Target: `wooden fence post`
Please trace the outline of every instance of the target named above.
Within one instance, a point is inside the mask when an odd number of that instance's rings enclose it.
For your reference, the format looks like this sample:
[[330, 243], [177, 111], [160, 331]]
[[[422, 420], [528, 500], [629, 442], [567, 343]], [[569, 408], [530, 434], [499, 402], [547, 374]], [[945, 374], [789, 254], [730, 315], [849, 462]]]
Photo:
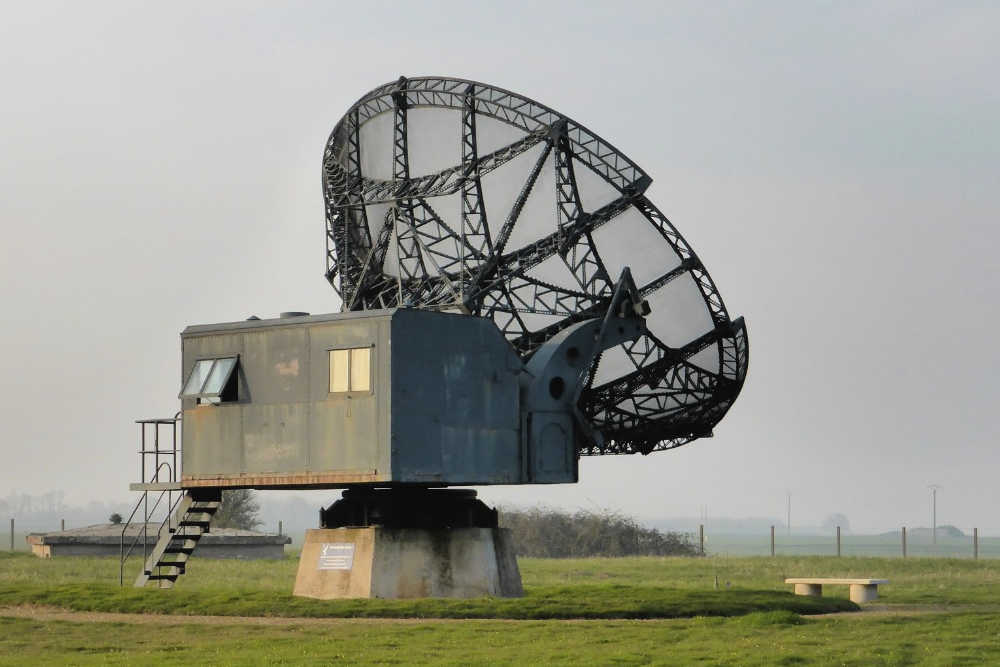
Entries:
[[772, 525], [770, 528], [770, 544], [771, 556], [774, 557], [775, 555], [775, 527]]
[[973, 543], [974, 559], [978, 560], [979, 545], [978, 532], [978, 528], [974, 527], [973, 532]]
[[704, 524], [699, 524], [699, 547], [700, 553], [703, 557], [705, 555], [704, 542]]
[[14, 539], [15, 519], [11, 517], [10, 522], [10, 550], [14, 552]]
[[841, 555], [841, 527], [838, 525], [836, 528], [837, 555], [839, 558]]
[[907, 557], [907, 543], [906, 528], [904, 525], [901, 532], [902, 538], [902, 557], [905, 558]]

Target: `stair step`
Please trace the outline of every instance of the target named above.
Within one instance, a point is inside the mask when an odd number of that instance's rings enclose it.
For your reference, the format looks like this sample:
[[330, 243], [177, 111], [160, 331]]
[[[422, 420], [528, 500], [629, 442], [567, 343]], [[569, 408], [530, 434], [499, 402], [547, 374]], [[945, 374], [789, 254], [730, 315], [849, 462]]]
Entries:
[[192, 524], [188, 525], [184, 524], [179, 524], [174, 531], [172, 539], [185, 539], [189, 538], [194, 539], [198, 539], [206, 531], [200, 526]]
[[137, 577], [134, 585], [141, 588], [150, 581], [155, 581], [162, 588], [172, 588], [178, 577], [185, 573], [185, 567], [201, 537], [209, 532], [210, 524], [215, 514], [221, 506], [221, 491], [217, 489], [190, 491], [179, 501], [165, 529], [160, 532], [156, 544], [143, 566], [143, 570]]
[[177, 539], [188, 538], [198, 539], [205, 533], [207, 533], [210, 525], [208, 522], [186, 522], [182, 521], [175, 533]]
[[158, 562], [159, 565], [183, 565], [190, 557], [190, 553], [180, 552], [172, 552], [167, 550], [164, 555], [165, 557], [168, 553], [171, 557], [169, 560], [165, 558], [161, 558]]
[[198, 540], [199, 539], [184, 539], [181, 541], [175, 540], [166, 548], [165, 553], [188, 554], [195, 550]]
[[221, 506], [221, 502], [205, 501], [195, 501], [190, 508], [193, 510], [200, 510], [214, 512], [218, 510]]
[[209, 532], [210, 526], [209, 522], [193, 521], [191, 522], [182, 522], [181, 525], [182, 527], [193, 528], [198, 528], [202, 529], [202, 534]]
[[151, 570], [147, 569], [144, 572], [148, 579], [152, 579], [165, 576], [176, 577], [184, 574], [185, 569], [183, 564], [176, 565], [170, 561], [158, 561]]

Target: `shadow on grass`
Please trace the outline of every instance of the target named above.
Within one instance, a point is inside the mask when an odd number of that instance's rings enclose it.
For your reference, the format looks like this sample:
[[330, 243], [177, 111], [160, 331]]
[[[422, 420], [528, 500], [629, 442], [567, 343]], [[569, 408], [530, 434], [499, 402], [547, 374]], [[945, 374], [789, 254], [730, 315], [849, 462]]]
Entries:
[[274, 591], [230, 588], [186, 590], [136, 589], [101, 583], [64, 583], [53, 585], [21, 582], [0, 585], [0, 606], [47, 605], [81, 611], [191, 615], [370, 618], [552, 619], [644, 619], [707, 616], [739, 616], [756, 612], [788, 612], [796, 614], [812, 614], [859, 610], [858, 606], [846, 599], [833, 597], [819, 598], [796, 596], [788, 592], [741, 589], [718, 591], [615, 585], [534, 586], [527, 590], [524, 598], [423, 599], [401, 600], [312, 600]]

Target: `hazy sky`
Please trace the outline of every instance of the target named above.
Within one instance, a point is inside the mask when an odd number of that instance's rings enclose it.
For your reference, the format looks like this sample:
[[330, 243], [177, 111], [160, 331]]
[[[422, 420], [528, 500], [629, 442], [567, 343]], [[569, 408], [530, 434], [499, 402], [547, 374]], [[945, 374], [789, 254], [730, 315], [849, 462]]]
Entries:
[[464, 2], [449, 3], [44, 3], [6, 3], [0, 25], [0, 344], [0, 494], [66, 489], [68, 502], [126, 498], [137, 471], [135, 418], [170, 415], [178, 408], [180, 331], [187, 324], [272, 316], [283, 310], [335, 312], [341, 304], [325, 281], [321, 154], [328, 133], [346, 109], [365, 91], [401, 75], [448, 75], [478, 80], [517, 91], [565, 113], [611, 141], [655, 178], [648, 195], [672, 219], [706, 263], [733, 315], [745, 315], [750, 331], [751, 369], [742, 396], [711, 439], [649, 457], [585, 458], [577, 486], [486, 488], [487, 501], [617, 508], [643, 517], [696, 516], [784, 516], [786, 493], [792, 493], [793, 523], [815, 524], [833, 512], [845, 513], [856, 531], [929, 524], [929, 483], [938, 483], [938, 521], [1000, 532], [998, 426], [998, 193], [1000, 189], [1000, 8], [993, 3], [694, 3]]

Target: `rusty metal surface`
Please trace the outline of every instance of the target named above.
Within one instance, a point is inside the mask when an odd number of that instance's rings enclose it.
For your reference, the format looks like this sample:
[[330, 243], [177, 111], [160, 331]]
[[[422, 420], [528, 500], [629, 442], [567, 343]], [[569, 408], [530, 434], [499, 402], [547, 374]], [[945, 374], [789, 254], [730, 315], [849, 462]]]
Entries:
[[183, 477], [181, 484], [183, 488], [278, 488], [289, 489], [336, 488], [361, 483], [386, 482], [390, 481], [387, 475], [381, 475], [374, 470], [366, 472], [337, 472], [280, 474], [253, 474], [211, 477]]

